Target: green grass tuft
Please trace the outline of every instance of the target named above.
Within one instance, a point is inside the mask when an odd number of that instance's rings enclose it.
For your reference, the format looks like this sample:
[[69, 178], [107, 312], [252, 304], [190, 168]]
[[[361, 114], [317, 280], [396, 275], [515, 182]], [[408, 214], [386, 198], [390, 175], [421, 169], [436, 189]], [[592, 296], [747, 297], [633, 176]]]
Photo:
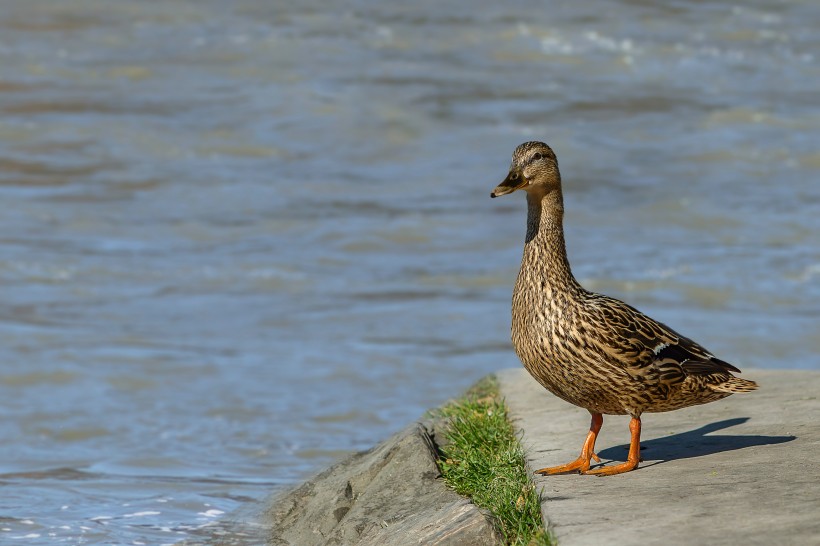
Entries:
[[447, 484], [458, 493], [470, 498], [475, 504], [491, 513], [506, 544], [520, 546], [556, 544], [553, 537], [545, 530], [541, 515], [539, 497], [525, 467], [524, 453], [514, 429], [508, 419], [506, 406], [500, 397], [497, 383], [491, 375], [471, 389], [465, 397], [442, 408], [441, 413], [448, 420], [444, 435], [446, 442], [441, 448], [439, 466]]

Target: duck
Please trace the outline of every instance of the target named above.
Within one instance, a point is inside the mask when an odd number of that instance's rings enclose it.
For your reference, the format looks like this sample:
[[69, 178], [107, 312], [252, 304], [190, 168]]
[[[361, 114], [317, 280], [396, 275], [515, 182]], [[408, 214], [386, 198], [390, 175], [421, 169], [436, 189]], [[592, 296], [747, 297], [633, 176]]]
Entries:
[[[567, 256], [563, 225], [564, 210], [561, 177], [555, 152], [544, 142], [533, 141], [520, 144], [514, 151], [508, 175], [490, 194], [494, 199], [521, 190], [526, 193], [527, 209], [526, 233], [521, 266], [513, 289], [511, 335], [513, 347], [523, 366], [538, 383], [557, 397], [589, 411], [592, 420], [578, 459], [569, 463], [535, 470], [536, 474], [551, 475], [575, 472], [588, 475], [609, 476], [636, 470], [640, 461], [641, 418], [644, 413], [665, 412], [720, 400], [733, 394], [754, 391], [757, 387], [756, 382], [735, 376], [740, 370], [732, 364], [718, 358], [699, 344], [620, 300], [587, 290], [573, 276]], [[595, 444], [605, 415], [629, 415], [630, 442], [627, 460], [618, 464], [593, 466], [591, 461], [602, 462], [595, 452]]]

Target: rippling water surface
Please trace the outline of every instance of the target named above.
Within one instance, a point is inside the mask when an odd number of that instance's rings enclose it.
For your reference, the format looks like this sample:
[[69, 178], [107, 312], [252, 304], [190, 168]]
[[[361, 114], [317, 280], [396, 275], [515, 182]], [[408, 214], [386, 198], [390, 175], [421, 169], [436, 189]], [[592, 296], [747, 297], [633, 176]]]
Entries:
[[504, 177], [513, 148], [523, 140], [546, 139], [558, 152], [565, 183], [567, 240], [576, 275], [590, 288], [621, 297], [698, 340], [739, 367], [820, 369], [820, 215], [819, 4], [807, 1], [697, 2], [618, 2], [481, 4], [348, 2], [331, 7], [322, 1], [0, 1], [0, 412], [0, 542], [12, 544], [165, 544], [218, 534], [221, 517], [300, 480], [349, 451], [368, 447], [494, 369], [518, 365], [508, 340], [510, 295], [523, 243], [525, 206], [521, 195], [490, 201], [488, 192]]

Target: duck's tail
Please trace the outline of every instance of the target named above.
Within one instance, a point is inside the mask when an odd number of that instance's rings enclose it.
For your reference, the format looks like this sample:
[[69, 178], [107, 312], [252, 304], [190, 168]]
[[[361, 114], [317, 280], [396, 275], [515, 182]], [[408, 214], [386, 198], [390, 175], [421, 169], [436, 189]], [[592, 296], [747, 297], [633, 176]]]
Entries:
[[752, 392], [758, 388], [757, 382], [733, 376], [719, 383], [708, 385], [711, 389], [719, 392], [734, 393]]

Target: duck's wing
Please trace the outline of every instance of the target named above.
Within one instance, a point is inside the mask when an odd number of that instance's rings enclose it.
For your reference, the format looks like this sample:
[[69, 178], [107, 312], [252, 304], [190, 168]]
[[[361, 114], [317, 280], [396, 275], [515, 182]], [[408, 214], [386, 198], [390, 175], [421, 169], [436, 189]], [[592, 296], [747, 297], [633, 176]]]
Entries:
[[676, 336], [674, 343], [660, 344], [655, 347], [655, 361], [660, 363], [669, 361], [673, 365], [678, 366], [688, 375], [708, 375], [731, 372], [741, 372], [737, 367], [716, 357], [692, 340], [678, 334], [661, 324], [672, 334]]
[[597, 332], [598, 338], [608, 354], [616, 360], [632, 377], [656, 380], [670, 385], [682, 382], [689, 376], [707, 376], [714, 375], [729, 378], [732, 372], [741, 372], [735, 366], [716, 357], [694, 341], [679, 334], [667, 326], [645, 315], [633, 307], [619, 300], [592, 293], [585, 307], [590, 311], [590, 327]]

